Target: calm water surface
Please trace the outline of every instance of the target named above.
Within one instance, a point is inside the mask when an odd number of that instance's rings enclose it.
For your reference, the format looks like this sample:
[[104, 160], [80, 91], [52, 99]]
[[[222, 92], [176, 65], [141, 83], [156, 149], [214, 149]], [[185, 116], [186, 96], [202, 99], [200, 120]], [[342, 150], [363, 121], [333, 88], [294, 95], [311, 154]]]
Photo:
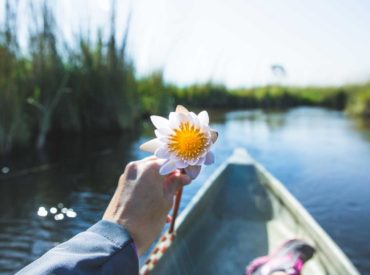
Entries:
[[[212, 126], [220, 132], [220, 139], [215, 146], [216, 164], [204, 170], [198, 179], [185, 189], [182, 204], [182, 210], [200, 187], [202, 183], [232, 152], [235, 147], [244, 147], [291, 191], [351, 259], [363, 274], [370, 274], [370, 123], [366, 121], [349, 119], [343, 113], [317, 108], [299, 108], [284, 112], [241, 111], [222, 113], [211, 113]], [[143, 157], [145, 153], [138, 151], [139, 145], [150, 138], [151, 126], [144, 122], [144, 134], [137, 137], [108, 137], [91, 139], [87, 142], [78, 140], [66, 140], [61, 144], [50, 144], [44, 153], [22, 152], [0, 160], [0, 169], [6, 166], [10, 168], [0, 171], [0, 274], [13, 273], [57, 244], [85, 229], [100, 219], [114, 189], [117, 180], [124, 166], [128, 161]], [[64, 207], [73, 209], [77, 216], [56, 221], [52, 215], [40, 217], [37, 213], [40, 206], [49, 209], [63, 202]]]

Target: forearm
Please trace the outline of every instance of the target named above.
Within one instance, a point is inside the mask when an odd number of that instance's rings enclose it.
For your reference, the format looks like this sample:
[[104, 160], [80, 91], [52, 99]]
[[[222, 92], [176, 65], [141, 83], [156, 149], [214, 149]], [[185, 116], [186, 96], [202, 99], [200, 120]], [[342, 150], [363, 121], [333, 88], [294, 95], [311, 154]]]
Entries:
[[120, 225], [107, 221], [100, 221], [86, 231], [79, 234], [66, 242], [61, 244], [47, 252], [43, 256], [21, 270], [18, 274], [130, 274], [138, 275], [138, 260], [134, 244], [128, 232]]

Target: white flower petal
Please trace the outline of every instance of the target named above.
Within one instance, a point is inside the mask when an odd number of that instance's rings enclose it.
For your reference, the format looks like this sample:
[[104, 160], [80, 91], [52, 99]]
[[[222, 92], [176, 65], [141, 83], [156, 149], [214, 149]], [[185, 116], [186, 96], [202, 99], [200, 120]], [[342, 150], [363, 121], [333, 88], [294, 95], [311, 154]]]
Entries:
[[203, 111], [198, 114], [198, 118], [201, 124], [206, 125], [210, 124], [209, 123], [209, 116], [207, 111]]
[[176, 162], [176, 166], [178, 169], [182, 169], [188, 166], [189, 165], [185, 162], [181, 160], [177, 160]]
[[195, 179], [199, 174], [201, 169], [201, 166], [197, 165], [198, 166], [189, 166], [185, 168], [185, 171], [187, 174], [191, 179]]
[[160, 141], [167, 144], [169, 142], [168, 137], [169, 136], [163, 136], [158, 132], [155, 131], [155, 133], [159, 141]]
[[154, 132], [157, 138], [167, 137], [167, 136], [162, 134], [162, 133], [158, 131], [158, 129], [154, 130]]
[[179, 128], [180, 124], [179, 114], [181, 113], [170, 112], [169, 117], [169, 126], [173, 129]]
[[153, 124], [157, 129], [162, 128], [167, 128], [169, 127], [169, 123], [168, 119], [158, 116], [152, 115], [150, 118]]
[[214, 158], [215, 160], [214, 153], [210, 151], [209, 151], [206, 156], [204, 163], [206, 165], [210, 165], [214, 163]]
[[177, 118], [181, 125], [181, 123], [184, 123], [189, 121], [189, 120], [188, 116], [186, 114], [182, 113], [177, 113]]
[[180, 159], [174, 152], [170, 152], [170, 157], [168, 158], [175, 161], [179, 161]]
[[176, 166], [176, 162], [171, 160], [167, 161], [166, 161], [161, 167], [159, 171], [159, 174], [162, 175], [166, 175], [176, 170], [177, 169]]
[[197, 161], [196, 165], [200, 165], [204, 164], [206, 158], [204, 157], [206, 156], [199, 158], [198, 163]]
[[177, 113], [182, 113], [187, 114], [188, 112], [188, 111], [185, 107], [181, 105], [177, 105], [176, 110]]
[[159, 128], [161, 129], [157, 129], [154, 131], [157, 137], [167, 137], [175, 133], [169, 128]]
[[158, 139], [159, 140], [164, 143], [168, 143], [169, 137], [170, 136], [162, 134], [159, 130], [158, 132], [158, 129], [157, 129], [154, 131], [156, 136]]
[[191, 120], [193, 125], [198, 128], [200, 127], [200, 122], [197, 115], [195, 113], [191, 112], [188, 114], [190, 114]]
[[153, 139], [141, 145], [140, 148], [143, 151], [145, 151], [150, 153], [154, 153], [157, 149], [163, 145], [163, 142], [156, 138], [157, 139]]
[[169, 116], [170, 126], [173, 129], [178, 129], [182, 123], [188, 122], [193, 123], [192, 118], [191, 119], [190, 115], [186, 115], [182, 113], [179, 113], [171, 112]]
[[192, 166], [197, 164], [199, 160], [197, 157], [196, 159], [193, 159], [186, 162], [190, 163], [188, 164]]
[[210, 131], [211, 135], [211, 139], [213, 144], [215, 143], [218, 137], [218, 132], [214, 130], [211, 129]]
[[159, 158], [164, 159], [168, 159], [170, 156], [170, 154], [168, 150], [166, 145], [164, 145], [160, 147], [155, 151], [154, 155]]
[[210, 132], [211, 134], [210, 129], [211, 128], [207, 125], [201, 124], [200, 129], [200, 131], [204, 133], [208, 136], [210, 137]]

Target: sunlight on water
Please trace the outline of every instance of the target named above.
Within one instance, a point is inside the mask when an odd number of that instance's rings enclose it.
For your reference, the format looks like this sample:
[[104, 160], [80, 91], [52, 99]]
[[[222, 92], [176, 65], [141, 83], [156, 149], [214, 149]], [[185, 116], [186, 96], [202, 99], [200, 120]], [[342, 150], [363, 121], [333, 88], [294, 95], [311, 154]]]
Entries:
[[47, 209], [46, 211], [45, 207], [40, 207], [38, 210], [37, 215], [38, 213], [38, 216], [42, 217], [46, 217], [48, 214]]
[[65, 219], [64, 218], [64, 214], [60, 213], [58, 215], [57, 213], [54, 217], [54, 219], [57, 221]]
[[55, 207], [51, 207], [50, 210], [51, 215], [52, 214], [56, 214], [57, 212], [57, 208]]
[[10, 168], [6, 166], [5, 166], [1, 168], [1, 172], [4, 174], [6, 174], [10, 172]]
[[68, 211], [67, 209], [66, 216], [70, 218], [75, 218], [77, 216], [76, 212], [73, 211], [73, 209], [69, 209]]
[[[58, 208], [56, 207], [52, 207], [49, 209], [49, 213], [53, 215], [54, 215], [54, 220], [57, 221], [63, 220], [66, 217], [71, 218], [75, 218], [77, 217], [77, 213], [71, 208], [67, 208], [61, 203], [57, 204]], [[44, 206], [40, 206], [37, 212], [38, 217], [39, 216], [42, 217], [46, 217], [48, 216], [48, 212]]]

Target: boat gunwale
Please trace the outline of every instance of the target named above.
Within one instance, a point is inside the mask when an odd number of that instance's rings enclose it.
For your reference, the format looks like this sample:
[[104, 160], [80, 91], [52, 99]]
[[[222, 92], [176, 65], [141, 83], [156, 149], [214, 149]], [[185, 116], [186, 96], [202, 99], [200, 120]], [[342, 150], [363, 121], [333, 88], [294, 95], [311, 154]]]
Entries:
[[314, 240], [318, 241], [318, 244], [325, 247], [324, 251], [328, 251], [347, 269], [344, 271], [350, 272], [351, 275], [360, 275], [359, 271], [355, 267], [349, 259], [339, 247], [335, 242], [313, 217], [303, 206], [287, 189], [287, 188], [264, 167], [259, 163], [253, 160], [255, 166], [258, 172], [266, 178], [266, 180], [260, 182], [268, 189], [279, 199], [281, 204], [285, 205], [286, 209], [299, 221], [303, 221], [307, 227], [311, 227], [305, 230], [311, 235]]

